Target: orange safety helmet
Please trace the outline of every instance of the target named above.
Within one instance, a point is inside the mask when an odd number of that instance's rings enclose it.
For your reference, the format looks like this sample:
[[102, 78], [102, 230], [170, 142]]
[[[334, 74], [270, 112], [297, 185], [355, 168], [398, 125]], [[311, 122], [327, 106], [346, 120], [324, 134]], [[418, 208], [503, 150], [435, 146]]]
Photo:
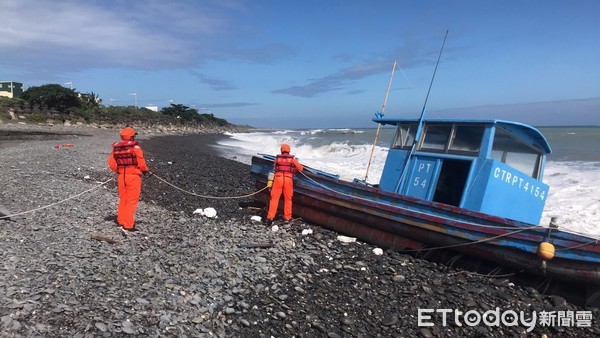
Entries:
[[289, 145], [287, 144], [282, 144], [280, 149], [281, 153], [290, 153], [291, 149]]
[[134, 129], [130, 127], [127, 127], [121, 130], [120, 135], [123, 141], [130, 141], [137, 133]]

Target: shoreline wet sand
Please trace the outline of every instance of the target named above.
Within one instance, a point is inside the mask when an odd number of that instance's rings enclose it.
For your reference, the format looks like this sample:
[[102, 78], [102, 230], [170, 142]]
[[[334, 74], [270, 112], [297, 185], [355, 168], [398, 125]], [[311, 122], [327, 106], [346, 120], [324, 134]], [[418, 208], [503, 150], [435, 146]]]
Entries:
[[[0, 144], [0, 203], [14, 213], [39, 208], [92, 189], [89, 193], [46, 209], [14, 217], [14, 222], [0, 221], [0, 337], [38, 336], [49, 337], [118, 337], [128, 335], [146, 337], [443, 337], [469, 336], [496, 337], [551, 336], [592, 337], [600, 335], [597, 309], [586, 309], [567, 303], [562, 297], [541, 295], [533, 289], [520, 287], [503, 278], [492, 278], [463, 271], [391, 251], [378, 255], [373, 254], [374, 246], [360, 242], [345, 243], [337, 240], [337, 234], [301, 220], [275, 231], [249, 219], [261, 211], [254, 208], [251, 198], [219, 200], [190, 196], [151, 177], [145, 181], [136, 219], [140, 232], [124, 236], [114, 223], [117, 194], [115, 180], [100, 184], [115, 177], [105, 166], [111, 143], [118, 139], [118, 131], [71, 127], [72, 133], [59, 139], [3, 140]], [[241, 196], [255, 191], [249, 176], [249, 166], [220, 156], [208, 146], [220, 135], [165, 136], [148, 138], [141, 135], [140, 142], [151, 170], [166, 181], [196, 194], [216, 196]], [[418, 327], [418, 308], [484, 312], [496, 309], [522, 311], [527, 315], [548, 311], [579, 312], [588, 310], [593, 319], [590, 327], [548, 326], [540, 322], [527, 333], [528, 325], [506, 326], [467, 325], [457, 326], [451, 314], [444, 327], [440, 313], [431, 313], [433, 326]], [[192, 214], [195, 209], [209, 207], [217, 209], [217, 219]], [[273, 243], [272, 247], [251, 249], [252, 244]], [[58, 129], [38, 127], [44, 132]], [[313, 234], [301, 235], [308, 228]], [[97, 238], [110, 238], [112, 243]]]

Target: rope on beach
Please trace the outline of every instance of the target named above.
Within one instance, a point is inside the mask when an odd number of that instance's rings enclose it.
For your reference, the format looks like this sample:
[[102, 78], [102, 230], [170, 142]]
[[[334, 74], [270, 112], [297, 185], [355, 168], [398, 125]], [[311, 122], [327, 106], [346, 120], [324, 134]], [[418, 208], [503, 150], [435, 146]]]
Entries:
[[65, 202], [78, 197], [86, 193], [90, 192], [99, 188], [105, 185], [111, 181], [115, 179], [113, 178], [109, 179], [109, 180], [102, 182], [96, 186], [77, 194], [69, 197], [65, 199], [55, 202], [45, 206], [40, 207], [30, 210], [22, 212], [4, 216], [1, 216], [0, 219], [9, 218], [26, 214], [34, 212], [48, 208]]
[[188, 194], [191, 195], [202, 198], [211, 199], [240, 199], [250, 197], [259, 193], [263, 191], [269, 187], [265, 187], [255, 192], [248, 194], [240, 196], [215, 196], [201, 195], [181, 188], [165, 180], [154, 173], [153, 172], [153, 176], [154, 176], [162, 182], [178, 190]]
[[461, 270], [459, 271], [454, 272], [450, 273], [447, 273], [448, 276], [451, 276], [461, 274], [466, 274], [483, 277], [494, 278], [504, 278], [511, 277], [520, 273], [524, 272], [526, 270], [522, 270], [515, 272], [503, 274], [494, 274], [494, 271], [491, 272], [487, 274], [483, 274], [470, 271], [466, 270]]

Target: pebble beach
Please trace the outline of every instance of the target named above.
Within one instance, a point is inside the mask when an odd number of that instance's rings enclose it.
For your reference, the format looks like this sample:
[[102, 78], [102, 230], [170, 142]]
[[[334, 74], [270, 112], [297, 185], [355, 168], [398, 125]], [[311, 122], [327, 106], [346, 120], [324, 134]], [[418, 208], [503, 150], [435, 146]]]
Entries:
[[[0, 124], [0, 206], [17, 215], [0, 222], [0, 337], [416, 337], [600, 337], [600, 310], [573, 305], [560, 296], [540, 294], [537, 290], [514, 283], [503, 277], [493, 277], [470, 272], [384, 249], [358, 241], [343, 241], [336, 233], [299, 219], [288, 225], [280, 223], [275, 229], [251, 218], [262, 215], [262, 208], [251, 197], [237, 198], [255, 192], [248, 165], [221, 156], [209, 146], [224, 135], [140, 135], [139, 140], [149, 167], [156, 175], [145, 179], [136, 218], [137, 232], [125, 234], [114, 222], [118, 200], [116, 177], [106, 166], [111, 144], [118, 140], [118, 130], [76, 126], [51, 126]], [[537, 324], [494, 325], [457, 323], [454, 318], [443, 321], [440, 313], [430, 313], [429, 326], [419, 325], [419, 309], [449, 309], [482, 313], [498, 309], [526, 313], [578, 313], [592, 316], [590, 321], [546, 325], [538, 319]], [[194, 211], [213, 208], [218, 214], [213, 218]], [[197, 197], [181, 190], [209, 197]]]

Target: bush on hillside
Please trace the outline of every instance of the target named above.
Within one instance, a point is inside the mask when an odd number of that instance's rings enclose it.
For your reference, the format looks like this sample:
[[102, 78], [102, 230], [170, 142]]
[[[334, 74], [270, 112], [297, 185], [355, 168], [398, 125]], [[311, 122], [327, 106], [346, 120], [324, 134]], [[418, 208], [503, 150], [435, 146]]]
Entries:
[[82, 103], [80, 98], [76, 92], [73, 89], [67, 88], [57, 84], [49, 84], [45, 85], [31, 87], [19, 95], [19, 98], [28, 102], [31, 106], [35, 105], [46, 106], [50, 108], [54, 108], [60, 111], [68, 111], [69, 109], [81, 107]]

